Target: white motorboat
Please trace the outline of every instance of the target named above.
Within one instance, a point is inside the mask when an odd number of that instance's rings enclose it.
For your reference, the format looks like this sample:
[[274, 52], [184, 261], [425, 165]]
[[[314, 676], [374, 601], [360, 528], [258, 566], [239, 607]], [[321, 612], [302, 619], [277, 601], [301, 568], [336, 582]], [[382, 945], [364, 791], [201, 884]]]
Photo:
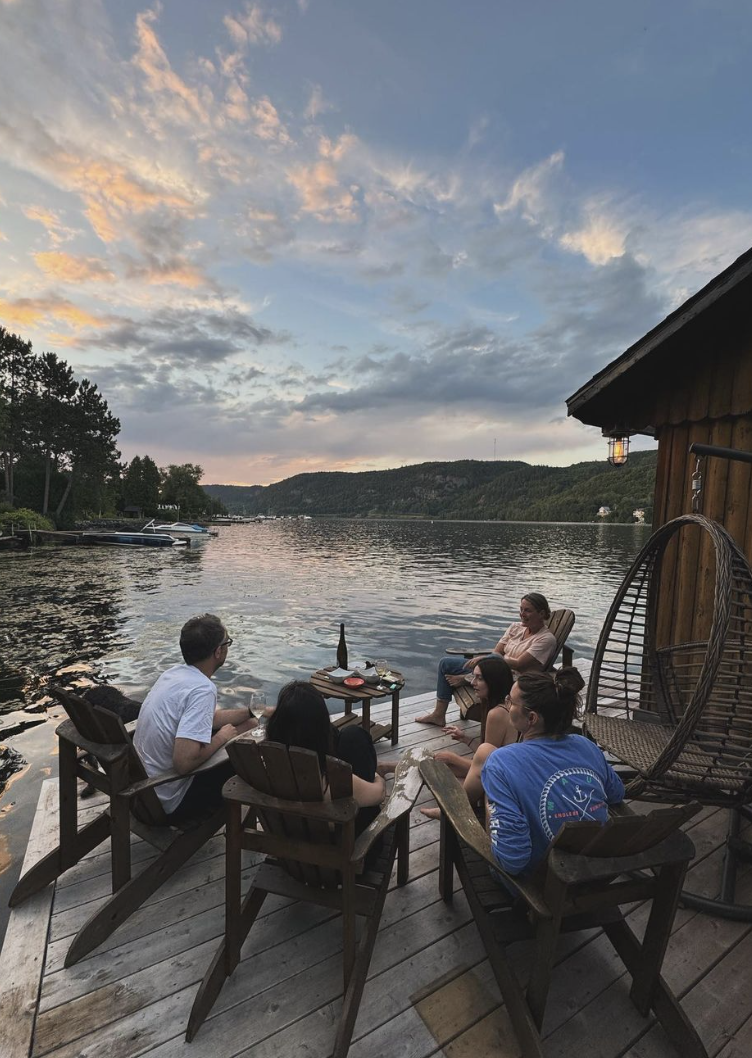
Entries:
[[200, 539], [218, 535], [216, 531], [212, 531], [207, 528], [194, 523], [177, 522], [169, 523], [158, 523], [153, 519], [143, 528], [142, 532], [155, 533], [167, 533], [173, 536], [190, 539]]

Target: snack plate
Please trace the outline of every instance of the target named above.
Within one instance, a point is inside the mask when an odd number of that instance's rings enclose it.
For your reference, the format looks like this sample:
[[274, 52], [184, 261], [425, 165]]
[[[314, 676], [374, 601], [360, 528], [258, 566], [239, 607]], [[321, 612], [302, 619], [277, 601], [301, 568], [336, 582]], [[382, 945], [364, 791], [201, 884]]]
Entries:
[[361, 687], [365, 685], [365, 680], [360, 677], [348, 677], [343, 680], [344, 685], [352, 689], [356, 689]]

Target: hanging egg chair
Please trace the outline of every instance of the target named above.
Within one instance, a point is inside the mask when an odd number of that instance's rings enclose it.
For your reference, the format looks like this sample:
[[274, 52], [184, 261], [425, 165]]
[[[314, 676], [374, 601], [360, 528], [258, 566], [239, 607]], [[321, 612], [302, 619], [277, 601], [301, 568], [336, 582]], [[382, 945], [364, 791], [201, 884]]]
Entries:
[[[698, 514], [687, 514], [665, 524], [655, 532], [635, 560], [616, 595], [599, 638], [588, 689], [584, 729], [601, 747], [628, 765], [635, 775], [626, 788], [629, 797], [674, 803], [693, 798], [706, 805], [737, 807], [752, 803], [752, 569], [743, 553], [723, 526]], [[676, 602], [662, 596], [671, 577], [661, 578], [668, 546], [682, 549], [699, 529], [710, 545], [707, 575], [714, 578], [708, 636], [703, 641], [661, 645], [658, 639], [658, 614]], [[661, 636], [667, 638], [664, 619]]]

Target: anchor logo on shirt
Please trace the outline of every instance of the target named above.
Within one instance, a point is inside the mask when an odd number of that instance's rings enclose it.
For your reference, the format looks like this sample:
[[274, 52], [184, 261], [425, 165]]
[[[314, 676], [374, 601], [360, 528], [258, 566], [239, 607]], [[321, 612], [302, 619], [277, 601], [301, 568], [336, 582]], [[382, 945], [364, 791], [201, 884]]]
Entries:
[[575, 785], [575, 794], [573, 798], [562, 793], [563, 799], [567, 801], [580, 811], [580, 820], [588, 819], [595, 820], [595, 816], [589, 811], [590, 804], [595, 791], [591, 791], [586, 794], [579, 785]]

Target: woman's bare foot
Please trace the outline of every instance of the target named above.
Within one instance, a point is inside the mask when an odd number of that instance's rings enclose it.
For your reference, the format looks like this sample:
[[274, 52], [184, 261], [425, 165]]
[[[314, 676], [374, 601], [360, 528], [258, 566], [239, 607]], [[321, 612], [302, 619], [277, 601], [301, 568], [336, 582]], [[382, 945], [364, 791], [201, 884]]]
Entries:
[[446, 722], [446, 710], [442, 711], [435, 709], [432, 712], [421, 717], [416, 718], [416, 722], [421, 723], [434, 725], [443, 728]]
[[394, 773], [396, 769], [398, 761], [378, 761], [376, 767], [376, 773], [385, 778]]
[[419, 810], [423, 815], [430, 819], [440, 819], [441, 814], [441, 810], [437, 807], [424, 807]]

